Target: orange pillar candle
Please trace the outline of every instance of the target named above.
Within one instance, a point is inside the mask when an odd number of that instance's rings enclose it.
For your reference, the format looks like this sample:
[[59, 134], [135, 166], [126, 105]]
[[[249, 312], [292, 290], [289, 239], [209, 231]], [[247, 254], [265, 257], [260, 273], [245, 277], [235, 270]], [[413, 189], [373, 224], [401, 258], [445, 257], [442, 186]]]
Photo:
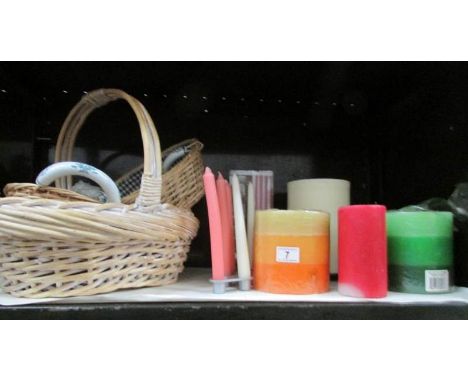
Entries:
[[256, 212], [254, 247], [254, 289], [273, 293], [296, 294], [309, 294], [326, 292], [329, 288], [329, 233], [330, 219], [328, 213], [319, 211], [285, 210], [264, 210]]

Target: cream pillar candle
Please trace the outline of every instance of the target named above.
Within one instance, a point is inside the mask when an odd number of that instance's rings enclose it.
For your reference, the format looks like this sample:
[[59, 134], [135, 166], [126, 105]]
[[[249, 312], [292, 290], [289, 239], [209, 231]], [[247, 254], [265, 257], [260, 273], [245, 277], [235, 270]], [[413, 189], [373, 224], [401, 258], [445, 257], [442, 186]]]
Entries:
[[244, 280], [239, 283], [239, 288], [242, 290], [249, 290], [251, 282], [250, 280], [251, 274], [250, 260], [249, 255], [245, 222], [239, 182], [238, 176], [234, 174], [232, 177], [232, 191], [234, 211], [235, 232], [238, 276], [240, 278]]
[[305, 179], [289, 182], [288, 185], [288, 209], [293, 210], [321, 210], [330, 213], [330, 273], [336, 274], [338, 270], [337, 239], [337, 211], [339, 207], [350, 205], [350, 182], [346, 180], [336, 179]]

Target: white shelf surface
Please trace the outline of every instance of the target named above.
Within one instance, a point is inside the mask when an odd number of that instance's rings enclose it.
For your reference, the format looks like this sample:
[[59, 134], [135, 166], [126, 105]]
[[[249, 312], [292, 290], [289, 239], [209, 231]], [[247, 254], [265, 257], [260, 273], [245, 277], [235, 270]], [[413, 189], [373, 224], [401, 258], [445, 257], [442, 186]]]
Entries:
[[433, 304], [456, 303], [468, 304], [468, 288], [456, 288], [454, 292], [446, 294], [425, 295], [390, 292], [386, 298], [374, 299], [362, 299], [343, 296], [338, 293], [336, 283], [332, 282], [330, 291], [326, 293], [305, 295], [270, 294], [253, 290], [245, 292], [230, 288], [223, 294], [213, 294], [211, 282], [209, 284], [210, 269], [196, 268], [188, 268], [181, 275], [178, 282], [167, 286], [125, 290], [94, 296], [38, 299], [18, 298], [0, 292], [0, 305], [7, 306], [50, 303], [57, 304], [65, 303], [70, 304], [90, 303], [161, 302], [272, 302], [333, 302], [348, 303], [365, 302], [411, 304]]

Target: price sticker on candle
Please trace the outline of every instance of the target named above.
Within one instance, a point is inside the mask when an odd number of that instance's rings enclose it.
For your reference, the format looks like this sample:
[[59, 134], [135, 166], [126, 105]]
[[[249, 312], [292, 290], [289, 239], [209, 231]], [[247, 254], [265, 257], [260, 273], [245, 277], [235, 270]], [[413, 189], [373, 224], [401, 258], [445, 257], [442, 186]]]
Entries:
[[449, 270], [425, 270], [425, 288], [426, 292], [445, 292], [449, 291]]
[[276, 247], [276, 260], [277, 262], [286, 263], [299, 263], [300, 261], [300, 248], [296, 247]]

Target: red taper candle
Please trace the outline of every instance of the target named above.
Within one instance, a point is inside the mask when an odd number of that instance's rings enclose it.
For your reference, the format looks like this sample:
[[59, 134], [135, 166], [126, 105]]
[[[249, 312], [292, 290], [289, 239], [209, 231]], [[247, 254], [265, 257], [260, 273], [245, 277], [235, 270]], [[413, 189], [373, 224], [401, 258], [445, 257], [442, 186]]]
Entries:
[[228, 200], [228, 193], [225, 180], [220, 172], [218, 172], [218, 177], [216, 181], [217, 191], [220, 210], [221, 224], [222, 228], [223, 246], [224, 270], [225, 276], [231, 276], [234, 272], [234, 251], [231, 251], [231, 240], [230, 235], [233, 236], [232, 225], [232, 207], [229, 209], [229, 202], [232, 206], [232, 199]]
[[228, 249], [229, 265], [230, 265], [228, 274], [233, 275], [236, 270], [235, 247], [235, 241], [234, 222], [233, 205], [232, 190], [230, 184], [224, 179], [224, 184], [226, 189], [227, 203], [227, 214], [229, 218], [228, 227], [228, 234], [229, 244]]
[[354, 205], [342, 207], [338, 210], [338, 289], [341, 294], [354, 297], [371, 298], [380, 298], [386, 296], [388, 287], [387, 274], [387, 251], [386, 228], [386, 207], [381, 205]]

